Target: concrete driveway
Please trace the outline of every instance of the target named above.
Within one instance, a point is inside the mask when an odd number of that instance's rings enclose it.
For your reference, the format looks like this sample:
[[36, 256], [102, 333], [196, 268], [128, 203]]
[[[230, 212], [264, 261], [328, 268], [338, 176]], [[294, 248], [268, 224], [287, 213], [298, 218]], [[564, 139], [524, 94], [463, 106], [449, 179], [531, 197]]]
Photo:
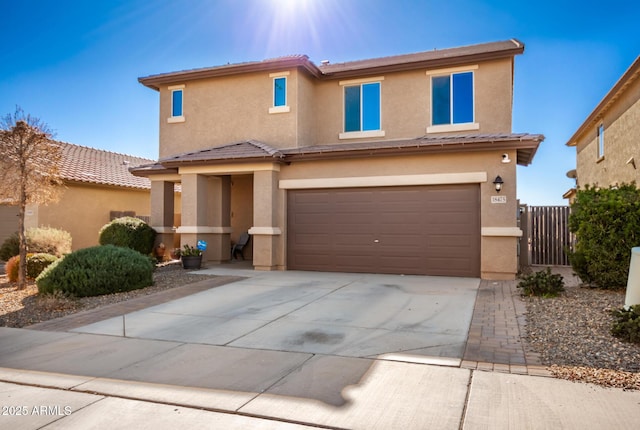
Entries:
[[466, 278], [302, 272], [257, 272], [217, 268], [209, 271], [214, 274], [248, 276], [244, 280], [225, 285], [161, 305], [78, 328], [74, 332], [119, 336], [131, 338], [256, 349], [366, 358], [402, 352], [409, 355], [462, 358], [479, 280]]

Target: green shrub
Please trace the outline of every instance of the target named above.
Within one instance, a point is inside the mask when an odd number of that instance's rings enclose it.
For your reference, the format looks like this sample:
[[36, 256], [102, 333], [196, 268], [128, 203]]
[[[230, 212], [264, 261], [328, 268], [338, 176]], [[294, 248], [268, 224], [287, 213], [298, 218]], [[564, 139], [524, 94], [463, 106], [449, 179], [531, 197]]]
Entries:
[[19, 237], [17, 232], [15, 232], [6, 239], [5, 240], [0, 247], [0, 260], [6, 261], [8, 262], [10, 258], [14, 256], [19, 255]]
[[131, 249], [109, 245], [80, 249], [55, 262], [45, 269], [36, 280], [39, 292], [43, 294], [51, 294], [58, 290], [69, 295], [77, 297], [95, 296], [133, 290], [152, 285], [153, 264], [149, 258]]
[[640, 343], [640, 304], [631, 306], [628, 310], [623, 309], [611, 311], [615, 319], [611, 332], [614, 336], [618, 337], [626, 341], [634, 343]]
[[38, 253], [34, 254], [27, 254], [27, 277], [32, 279], [36, 279], [48, 266], [58, 260], [58, 257], [54, 255], [45, 253]]
[[569, 224], [570, 231], [576, 234], [575, 249], [569, 256], [574, 272], [585, 282], [601, 288], [610, 289], [621, 289], [626, 287], [630, 262], [631, 248], [640, 245], [640, 192], [634, 184], [625, 184], [607, 189], [596, 189], [588, 186], [584, 189], [578, 190], [575, 201], [572, 203]]
[[522, 295], [529, 296], [556, 297], [560, 292], [564, 291], [564, 281], [561, 275], [552, 273], [550, 268], [548, 266], [544, 271], [540, 271], [532, 273], [523, 277], [521, 282], [517, 286], [518, 288], [522, 288]]
[[[29, 253], [27, 256], [27, 263], [26, 274], [28, 279], [36, 279], [44, 269], [57, 260], [59, 259], [54, 255], [42, 253], [33, 254]], [[8, 276], [9, 282], [17, 282], [19, 274], [19, 269], [20, 255], [12, 256], [5, 266], [5, 270]]]
[[[36, 228], [26, 229], [27, 249], [28, 253], [42, 253], [51, 254], [60, 257], [71, 252], [72, 240], [70, 233], [65, 231], [49, 227], [40, 227]], [[5, 240], [0, 248], [0, 260], [8, 261], [8, 259], [19, 254], [19, 237], [17, 232], [14, 233]]]
[[125, 247], [133, 249], [144, 255], [150, 255], [153, 249], [156, 236], [156, 231], [146, 223], [138, 218], [130, 217], [124, 217], [116, 219], [102, 227], [99, 234], [99, 244], [104, 245], [110, 244], [121, 247]]

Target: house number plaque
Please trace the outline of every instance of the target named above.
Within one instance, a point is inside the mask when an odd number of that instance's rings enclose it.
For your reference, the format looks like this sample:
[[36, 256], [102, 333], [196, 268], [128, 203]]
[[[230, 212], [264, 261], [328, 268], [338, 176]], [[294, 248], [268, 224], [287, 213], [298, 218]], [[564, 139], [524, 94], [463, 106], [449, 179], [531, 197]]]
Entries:
[[503, 204], [507, 203], [507, 197], [505, 196], [491, 196], [491, 203], [494, 204]]

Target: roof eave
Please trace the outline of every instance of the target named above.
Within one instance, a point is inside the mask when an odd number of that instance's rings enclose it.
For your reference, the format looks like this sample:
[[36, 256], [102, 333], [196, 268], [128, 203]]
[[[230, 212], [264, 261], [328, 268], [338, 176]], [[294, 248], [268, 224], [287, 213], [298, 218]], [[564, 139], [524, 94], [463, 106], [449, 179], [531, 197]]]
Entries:
[[183, 82], [232, 75], [277, 70], [285, 68], [300, 67], [316, 77], [320, 77], [321, 71], [305, 56], [303, 57], [287, 58], [256, 62], [237, 64], [167, 73], [138, 78], [139, 83], [157, 91], [161, 86], [179, 82]]
[[[216, 158], [206, 159], [185, 160], [183, 159], [159, 161], [166, 168], [176, 172], [178, 168], [182, 167], [191, 166], [220, 165], [232, 163], [237, 164], [243, 164], [259, 162], [284, 163], [286, 162], [283, 158], [279, 157], [263, 156], [265, 157], [243, 157], [214, 159]], [[156, 175], [156, 172], [152, 173]]]
[[322, 78], [327, 79], [350, 78], [376, 74], [381, 74], [405, 71], [419, 69], [430, 69], [459, 66], [474, 63], [509, 58], [513, 57], [524, 52], [524, 44], [511, 49], [498, 51], [471, 54], [423, 60], [406, 63], [384, 65], [351, 69], [333, 72], [329, 72], [323, 73]]
[[584, 132], [588, 130], [611, 105], [613, 103], [617, 100], [627, 87], [633, 83], [640, 75], [640, 56], [639, 55], [632, 64], [611, 89], [598, 104], [567, 142], [565, 146], [576, 146], [577, 142]]

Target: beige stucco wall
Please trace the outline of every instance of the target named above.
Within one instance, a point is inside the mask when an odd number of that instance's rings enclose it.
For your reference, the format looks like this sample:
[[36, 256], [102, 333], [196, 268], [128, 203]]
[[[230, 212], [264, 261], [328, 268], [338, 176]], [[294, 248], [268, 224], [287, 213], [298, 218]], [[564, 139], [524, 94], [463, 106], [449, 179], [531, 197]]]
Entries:
[[98, 245], [98, 236], [100, 228], [110, 221], [110, 211], [135, 211], [136, 215], [143, 216], [149, 216], [150, 210], [150, 192], [146, 190], [140, 190], [100, 187], [82, 184], [68, 183], [64, 192], [59, 202], [40, 206], [34, 211], [30, 221], [31, 225], [49, 226], [71, 232], [73, 250]]
[[[287, 73], [287, 101], [289, 113], [268, 113], [272, 103], [273, 79], [268, 72], [262, 72], [176, 83], [185, 85], [183, 106], [184, 122], [168, 123], [171, 102], [169, 86], [160, 87], [160, 158], [186, 152], [255, 138], [276, 148], [289, 148], [319, 144], [350, 143], [361, 139], [338, 139], [343, 129], [343, 86], [340, 80], [317, 80], [299, 69], [282, 70]], [[374, 140], [389, 140], [424, 136], [431, 125], [430, 106], [430, 77], [425, 69], [376, 75], [383, 78], [381, 86], [381, 119], [385, 136]], [[512, 59], [504, 59], [470, 65], [469, 70], [474, 70], [475, 84], [475, 114], [479, 128], [467, 131], [483, 133], [511, 133], [512, 73]]]
[[170, 97], [171, 93], [167, 86], [160, 88], [160, 158], [185, 152], [217, 146], [249, 139], [257, 139], [278, 148], [294, 147], [297, 140], [298, 70], [284, 70], [289, 73], [287, 77], [287, 102], [291, 111], [283, 113], [268, 113], [273, 104], [273, 79], [268, 72], [256, 73], [186, 82], [183, 91], [183, 110], [184, 122], [168, 123], [171, 103]]
[[11, 235], [18, 230], [18, 214], [19, 210], [18, 206], [13, 206], [0, 204], [0, 245]]
[[[624, 93], [601, 117], [597, 119], [577, 141], [577, 170], [579, 186], [594, 185], [605, 187], [619, 183], [629, 183], [633, 181], [640, 185], [640, 79], [637, 79]], [[604, 157], [598, 158], [597, 128], [602, 123], [604, 127]], [[635, 168], [626, 162], [633, 156], [637, 167]]]
[[[431, 112], [430, 77], [425, 69], [403, 72], [383, 74], [366, 78], [381, 78], [381, 126], [385, 134], [383, 138], [377, 137], [369, 140], [388, 140], [419, 137], [427, 134], [427, 127], [431, 126]], [[468, 70], [474, 70], [475, 88], [475, 119], [480, 129], [471, 129], [467, 132], [490, 133], [511, 133], [512, 71], [512, 60], [501, 60], [470, 65]], [[340, 80], [318, 82], [316, 86], [317, 105], [322, 108], [317, 109], [317, 122], [323, 126], [317, 128], [316, 144], [348, 143], [355, 142], [362, 139], [339, 139], [339, 134], [343, 132], [344, 125], [343, 112], [343, 86]], [[435, 69], [430, 71], [450, 69]], [[477, 69], [470, 68], [477, 65]]]

